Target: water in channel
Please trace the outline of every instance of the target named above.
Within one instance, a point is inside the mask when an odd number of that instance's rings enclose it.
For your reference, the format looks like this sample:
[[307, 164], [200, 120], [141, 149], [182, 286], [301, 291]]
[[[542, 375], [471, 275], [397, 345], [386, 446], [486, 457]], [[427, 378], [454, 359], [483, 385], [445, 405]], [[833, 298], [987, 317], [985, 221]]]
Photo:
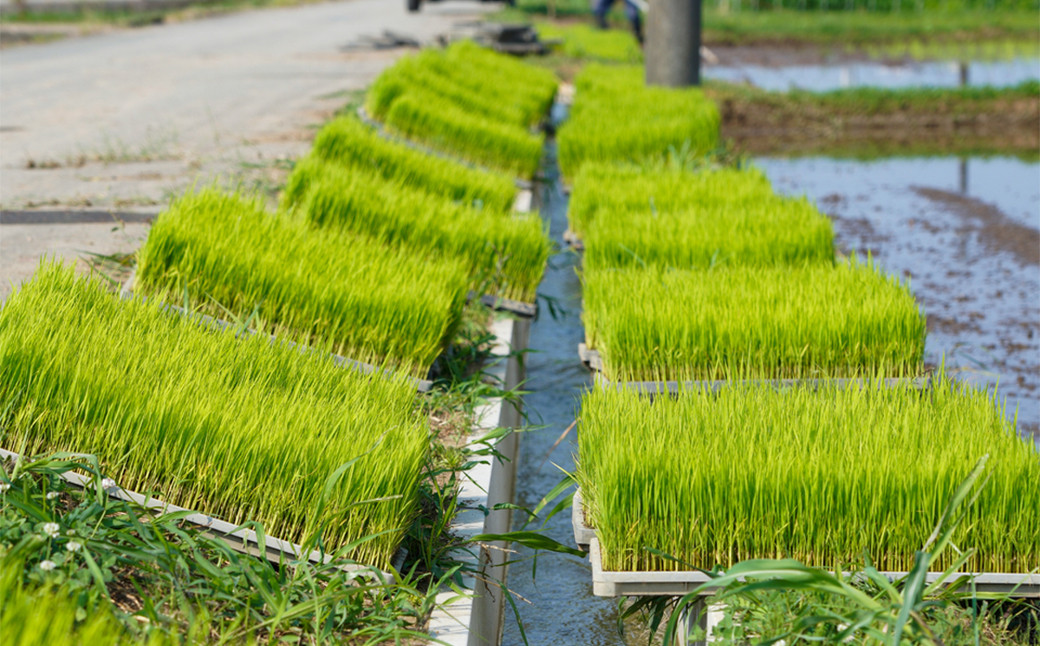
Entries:
[[705, 78], [752, 85], [769, 91], [785, 91], [796, 89], [818, 92], [855, 87], [873, 87], [886, 88], [982, 86], [1006, 87], [1040, 79], [1040, 58], [1017, 58], [1005, 61], [974, 61], [961, 63], [953, 61], [931, 62], [912, 62], [895, 64], [878, 62], [852, 62], [844, 64], [804, 65], [773, 67], [753, 65], [715, 66], [709, 65], [704, 68]]
[[[517, 477], [517, 504], [531, 509], [561, 480], [562, 470], [573, 471], [577, 432], [573, 428], [560, 440], [575, 418], [581, 393], [591, 385], [590, 375], [577, 358], [577, 345], [585, 339], [581, 317], [581, 285], [575, 269], [581, 264], [579, 255], [565, 250], [552, 257], [538, 292], [555, 300], [564, 312], [553, 319], [543, 301], [537, 320], [532, 324], [526, 365], [527, 373], [525, 407], [534, 428], [521, 438]], [[618, 636], [616, 625], [616, 601], [592, 596], [591, 569], [588, 560], [566, 555], [552, 554], [539, 556], [537, 564], [529, 560], [510, 565], [508, 585], [517, 598], [517, 607], [530, 645], [609, 646], [627, 643]], [[547, 145], [546, 181], [541, 198], [541, 212], [548, 221], [552, 240], [560, 241], [567, 226], [567, 196], [560, 189], [554, 142]], [[548, 521], [547, 534], [563, 544], [574, 545], [568, 511]], [[505, 646], [523, 645], [520, 629], [507, 607], [503, 642]], [[646, 635], [633, 626], [626, 642], [646, 645]], [[530, 550], [515, 546], [517, 558], [531, 558]], [[518, 529], [523, 515], [515, 512], [514, 521]], [[563, 108], [553, 108], [558, 121]]]

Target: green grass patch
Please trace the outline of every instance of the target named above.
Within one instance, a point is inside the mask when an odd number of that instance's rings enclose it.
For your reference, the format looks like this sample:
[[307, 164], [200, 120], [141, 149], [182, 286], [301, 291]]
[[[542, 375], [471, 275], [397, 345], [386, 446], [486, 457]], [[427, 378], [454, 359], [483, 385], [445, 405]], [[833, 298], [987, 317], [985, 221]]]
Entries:
[[231, 330], [217, 331], [186, 316], [167, 311], [157, 299], [121, 301], [94, 280], [76, 278], [71, 267], [47, 264], [6, 302], [0, 314], [0, 445], [26, 455], [62, 450], [93, 454], [124, 489], [154, 494], [175, 505], [202, 511], [235, 524], [250, 520], [261, 522], [266, 533], [299, 543], [320, 528], [326, 548], [337, 549], [361, 538], [375, 536], [352, 550], [352, 556], [367, 563], [385, 567], [418, 509], [418, 482], [429, 444], [424, 421], [414, 413], [414, 387], [407, 381], [340, 368], [327, 356], [258, 335], [240, 338]]
[[258, 329], [362, 361], [424, 376], [455, 330], [465, 304], [467, 277], [465, 267], [454, 260], [417, 257], [412, 250], [386, 248], [364, 237], [314, 229], [303, 221], [267, 213], [261, 200], [207, 189], [181, 197], [157, 218], [138, 257], [137, 285], [142, 293], [181, 305], [187, 295], [207, 313], [223, 318], [247, 320]]
[[[388, 181], [360, 167], [350, 168], [309, 157], [298, 164], [289, 180], [286, 195], [301, 195], [296, 212], [315, 227], [364, 235], [383, 244], [409, 249], [416, 259], [439, 257], [461, 261], [468, 270], [470, 288], [481, 293], [491, 293], [510, 299], [533, 302], [548, 258], [550, 243], [539, 214], [490, 213], [434, 196], [404, 183]], [[306, 192], [298, 189], [300, 185], [306, 186]]]
[[809, 200], [773, 196], [745, 204], [720, 202], [704, 205], [690, 204], [685, 210], [662, 213], [652, 209], [612, 213], [599, 216], [584, 237], [585, 251], [583, 261], [585, 271], [629, 267], [646, 267], [688, 269], [709, 269], [726, 266], [778, 267], [788, 265], [834, 265], [833, 228], [831, 222]]
[[716, 105], [706, 98], [700, 88], [676, 89], [644, 86], [642, 67], [636, 66], [612, 66], [590, 64], [577, 76], [575, 101], [568, 119], [558, 132], [559, 160], [561, 171], [565, 178], [573, 178], [586, 161], [643, 162], [665, 158], [671, 151], [684, 150], [693, 155], [704, 155], [718, 146], [720, 117]]
[[678, 169], [662, 169], [649, 172], [641, 168], [595, 163], [584, 163], [574, 179], [568, 212], [569, 228], [582, 236], [602, 218], [612, 221], [624, 220], [630, 213], [649, 212], [664, 214], [729, 205], [735, 207], [747, 207], [775, 197], [769, 180], [760, 170], [723, 168], [694, 172]]
[[916, 376], [922, 371], [926, 321], [914, 301], [908, 285], [881, 273], [874, 265], [854, 260], [837, 265], [774, 268], [724, 267], [705, 272], [637, 268], [589, 271], [584, 276], [584, 318], [587, 344], [601, 353], [607, 377], [614, 381], [650, 381], [722, 379], [740, 375], [762, 378], [799, 378], [865, 375]]
[[[351, 115], [329, 121], [319, 132], [314, 140], [312, 155], [330, 163], [337, 163], [375, 173], [387, 180], [399, 182], [465, 204], [495, 212], [506, 212], [512, 209], [517, 191], [514, 180], [506, 175], [473, 169], [451, 160], [429, 155], [401, 143], [387, 140]], [[283, 199], [287, 204], [301, 201], [306, 189], [302, 176], [294, 175], [296, 184], [291, 182]]]
[[1033, 448], [1016, 436], [1014, 428], [994, 406], [992, 395], [939, 377], [925, 393], [908, 386], [884, 387], [874, 384], [777, 389], [761, 384], [727, 385], [715, 394], [694, 390], [652, 401], [633, 392], [595, 391], [582, 397], [578, 477], [590, 522], [596, 527], [607, 570], [687, 570], [682, 564], [653, 555], [646, 548], [653, 548], [698, 568], [727, 567], [746, 558], [794, 558], [814, 567], [847, 568], [867, 555], [879, 570], [909, 571], [954, 493], [982, 456], [990, 456], [977, 501], [970, 505], [952, 540], [959, 550], [947, 550], [933, 569], [943, 569], [962, 551], [975, 550], [964, 571], [1026, 573], [1040, 568], [1040, 463]]
[[383, 72], [370, 89], [366, 101], [366, 109], [392, 132], [478, 164], [526, 177], [535, 174], [541, 159], [544, 137], [530, 133], [529, 127], [544, 117], [555, 93], [556, 79], [552, 73], [490, 51], [468, 42], [460, 42], [443, 51], [427, 50], [413, 57], [407, 57]]
[[540, 22], [535, 24], [541, 40], [563, 40], [558, 49], [564, 56], [581, 59], [585, 61], [623, 63], [643, 63], [643, 53], [639, 43], [631, 33], [619, 30], [603, 30], [589, 24], [558, 24], [547, 22]]

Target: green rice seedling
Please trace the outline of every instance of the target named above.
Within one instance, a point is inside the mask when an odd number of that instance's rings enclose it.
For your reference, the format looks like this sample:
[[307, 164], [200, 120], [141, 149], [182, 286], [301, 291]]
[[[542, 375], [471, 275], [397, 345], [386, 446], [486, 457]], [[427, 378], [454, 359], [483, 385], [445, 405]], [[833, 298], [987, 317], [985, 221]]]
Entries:
[[[706, 569], [758, 558], [792, 558], [813, 566], [839, 569], [861, 561], [865, 553], [880, 571], [909, 571], [960, 484], [983, 456], [988, 455], [984, 482], [951, 541], [958, 549], [944, 552], [933, 569], [943, 570], [963, 551], [974, 550], [965, 572], [1035, 573], [1040, 560], [1040, 458], [994, 405], [993, 395], [938, 376], [929, 390], [922, 392], [907, 384], [887, 388], [876, 383], [773, 388], [766, 384], [743, 383], [726, 386], [714, 394], [698, 388], [651, 401], [631, 391], [595, 391], [582, 399], [577, 477], [587, 512], [602, 545], [605, 570], [677, 570], [692, 566]], [[681, 563], [656, 556], [648, 548], [677, 558]]]
[[558, 83], [554, 75], [546, 70], [533, 67], [465, 41], [459, 41], [444, 51], [426, 50], [414, 56], [405, 58], [383, 72], [373, 85], [366, 99], [366, 107], [374, 117], [384, 119], [393, 101], [415, 91], [435, 94], [476, 115], [524, 127], [538, 123], [545, 117]]
[[631, 33], [615, 29], [604, 30], [585, 24], [562, 25], [550, 23], [538, 23], [536, 27], [542, 40], [552, 40], [559, 39], [563, 41], [561, 51], [566, 56], [587, 61], [625, 63], [642, 63], [643, 53], [638, 42]]
[[456, 43], [443, 52], [430, 50], [400, 61], [381, 75], [373, 85], [366, 98], [366, 109], [395, 133], [478, 164], [524, 176], [532, 176], [540, 163], [543, 138], [528, 131], [528, 127], [544, 118], [555, 92], [556, 80], [550, 72], [529, 66], [471, 43]]
[[598, 218], [585, 236], [584, 268], [588, 271], [619, 267], [669, 267], [679, 269], [708, 269], [725, 265], [734, 266], [832, 265], [834, 261], [833, 230], [830, 220], [805, 199], [772, 197], [746, 205], [715, 204], [682, 212], [659, 213], [637, 212], [618, 217], [613, 214]]
[[593, 64], [586, 67], [577, 77], [575, 101], [568, 119], [558, 132], [559, 162], [564, 178], [573, 178], [582, 164], [589, 160], [631, 162], [644, 162], [665, 157], [670, 150], [683, 149], [697, 155], [708, 153], [718, 145], [720, 118], [717, 107], [698, 89], [675, 89], [644, 86], [639, 67], [613, 67]]
[[182, 196], [157, 218], [138, 257], [137, 286], [143, 294], [181, 304], [186, 296], [202, 304], [205, 312], [221, 318], [251, 319], [255, 328], [309, 345], [315, 345], [356, 360], [390, 367], [417, 376], [424, 376], [435, 357], [439, 355], [459, 321], [466, 298], [466, 267], [451, 259], [418, 258], [408, 250], [386, 248], [367, 238], [314, 229], [302, 221], [266, 213], [262, 200], [208, 189]]
[[489, 292], [509, 299], [532, 302], [544, 271], [550, 244], [541, 219], [537, 214], [488, 214], [429, 194], [398, 182], [390, 182], [360, 168], [351, 169], [311, 159], [298, 164], [297, 172], [308, 177], [309, 191], [297, 212], [316, 226], [365, 235], [388, 245], [407, 247], [415, 257], [445, 257], [462, 261], [468, 269], [470, 287], [479, 292]]
[[371, 536], [351, 549], [350, 557], [385, 568], [417, 511], [417, 488], [428, 447], [428, 431], [414, 408], [414, 387], [406, 379], [340, 369], [328, 355], [257, 335], [242, 338], [166, 309], [158, 299], [119, 300], [94, 279], [76, 278], [71, 267], [46, 264], [4, 304], [0, 319], [0, 445], [27, 456], [60, 450], [93, 454], [124, 489], [149, 494], [175, 505], [204, 512], [235, 524], [256, 520], [268, 534], [300, 544], [319, 530], [325, 547], [331, 552]]
[[[431, 194], [449, 198], [460, 203], [498, 213], [510, 211], [515, 200], [516, 188], [514, 180], [507, 175], [474, 169], [451, 160], [429, 155], [401, 143], [388, 140], [355, 118], [349, 116], [332, 120], [321, 129], [315, 139], [311, 154], [327, 163], [336, 163], [359, 168], [376, 173], [385, 179], [420, 188]], [[283, 207], [301, 202], [306, 193], [308, 177], [295, 171], [290, 175], [282, 200]]]
[[545, 117], [554, 98], [559, 82], [555, 74], [548, 70], [530, 65], [512, 56], [498, 53], [467, 40], [455, 42], [444, 51], [448, 69], [457, 83], [464, 84], [478, 92], [492, 92], [504, 101], [514, 101], [524, 106], [528, 115], [528, 123], [536, 123]]
[[678, 170], [662, 170], [650, 172], [634, 167], [627, 167], [589, 162], [583, 165], [575, 177], [568, 209], [569, 227], [574, 232], [583, 234], [599, 216], [625, 219], [632, 212], [668, 213], [700, 208], [713, 208], [725, 205], [735, 208], [747, 207], [775, 197], [770, 182], [759, 169], [738, 170], [726, 168], [693, 172]]
[[584, 317], [587, 344], [601, 353], [607, 377], [613, 381], [654, 381], [720, 379], [743, 373], [756, 378], [804, 378], [872, 375], [881, 371], [890, 376], [918, 376], [922, 371], [926, 321], [907, 285], [880, 272], [871, 262], [861, 263], [854, 258], [848, 264], [779, 267], [720, 267], [707, 272], [635, 268], [588, 271], [584, 277]]
[[544, 136], [530, 133], [522, 127], [481, 118], [432, 93], [413, 91], [398, 98], [391, 104], [385, 119], [386, 126], [391, 132], [427, 145], [435, 149], [496, 170], [508, 172], [521, 177], [533, 177], [541, 160]]

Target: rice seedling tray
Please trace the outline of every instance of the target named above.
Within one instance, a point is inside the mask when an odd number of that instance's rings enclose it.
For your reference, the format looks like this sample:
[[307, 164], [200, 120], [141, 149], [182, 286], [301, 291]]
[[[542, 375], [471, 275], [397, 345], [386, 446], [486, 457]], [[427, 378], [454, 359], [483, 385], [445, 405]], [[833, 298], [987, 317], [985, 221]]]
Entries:
[[[165, 304], [164, 307], [179, 314], [193, 316], [202, 322], [222, 330], [234, 325], [230, 322], [204, 314], [190, 314], [182, 307], [171, 304]], [[335, 354], [331, 354], [331, 358], [336, 365], [355, 370], [365, 374], [371, 374], [379, 370], [376, 366]], [[120, 298], [127, 299], [134, 296], [134, 283], [137, 273], [133, 270], [120, 289]], [[414, 384], [417, 392], [428, 392], [432, 387], [432, 381], [406, 376], [406, 378]], [[251, 328], [246, 328], [240, 333], [250, 336], [259, 333]], [[302, 347], [301, 351], [306, 352], [312, 349], [307, 347]], [[273, 343], [276, 339], [275, 335], [268, 335]], [[290, 346], [297, 344], [289, 342]]]
[[[362, 105], [356, 109], [356, 114], [362, 122], [376, 130], [379, 135], [387, 140], [399, 143], [419, 152], [436, 157], [449, 160], [466, 167], [486, 172], [493, 173], [497, 171], [485, 165], [476, 163], [459, 156], [435, 149], [405, 137], [388, 132], [382, 123], [372, 117]], [[523, 190], [530, 190], [535, 182], [519, 177], [514, 177], [516, 187]]]
[[573, 532], [576, 545], [582, 549], [587, 549], [595, 537], [595, 530], [586, 524], [584, 506], [580, 487], [575, 490], [572, 501], [571, 519]]
[[[598, 539], [593, 537], [590, 542], [590, 562], [592, 567], [593, 593], [597, 596], [609, 597], [628, 596], [682, 596], [711, 580], [707, 574], [696, 570], [672, 572], [650, 571], [634, 571], [628, 572], [604, 570], [602, 566], [602, 554]], [[984, 572], [975, 574], [975, 589], [981, 593], [1009, 594], [1014, 598], [1040, 598], [1040, 573], [1022, 574], [990, 573]], [[892, 581], [908, 576], [908, 572], [880, 572]], [[930, 583], [940, 577], [942, 572], [929, 572], [925, 580]], [[714, 590], [710, 587], [704, 590], [704, 596], [712, 594]]]
[[[253, 530], [240, 527], [226, 521], [165, 502], [157, 498], [126, 490], [114, 482], [104, 487], [106, 494], [112, 498], [135, 504], [160, 514], [187, 513], [182, 520], [203, 529], [206, 536], [221, 540], [238, 552], [264, 558], [276, 564], [286, 560], [307, 560], [311, 562], [325, 564], [334, 560], [332, 555], [316, 550], [306, 553], [301, 546], [269, 535], [259, 535]], [[81, 489], [90, 486], [92, 478], [69, 470], [61, 475], [62, 479], [74, 487]], [[392, 580], [393, 574], [360, 564], [345, 564], [337, 567], [345, 571], [377, 573], [385, 580]], [[392, 560], [392, 568], [399, 572], [408, 553], [400, 547]], [[22, 457], [17, 453], [0, 448], [0, 459], [17, 460]], [[262, 553], [260, 548], [262, 540], [265, 545]]]
[[[511, 313], [524, 318], [534, 318], [537, 314], [538, 309], [536, 303], [532, 303], [504, 298], [491, 294], [479, 295], [480, 302], [495, 311], [501, 311]], [[468, 293], [468, 300], [471, 301], [479, 296], [474, 292]]]
[[[496, 582], [504, 584], [509, 554], [504, 543], [493, 542], [462, 556], [480, 572], [480, 576], [466, 575], [464, 581], [472, 594], [459, 597], [454, 590], [444, 590], [438, 597], [438, 605], [430, 618], [429, 631], [432, 638], [450, 646], [483, 646], [500, 643], [505, 605], [504, 591]], [[459, 497], [463, 504], [452, 525], [452, 534], [463, 539], [480, 534], [501, 534], [511, 530], [511, 510], [494, 508], [501, 503], [512, 503], [514, 499], [518, 434], [511, 432], [494, 445], [499, 456], [472, 466], [461, 481]], [[502, 359], [488, 371], [508, 390], [515, 388], [525, 379], [520, 352], [527, 347], [530, 320], [501, 317], [493, 323], [493, 354]], [[522, 412], [518, 405], [499, 398], [491, 400], [476, 410], [468, 445], [478, 446], [489, 431], [498, 428], [519, 428], [522, 424]]]
[[[618, 382], [609, 380], [604, 374], [602, 359], [598, 351], [588, 348], [583, 342], [578, 345], [578, 353], [581, 361], [590, 371], [594, 372], [594, 387], [604, 390], [633, 390], [650, 396], [666, 394], [674, 395], [684, 390], [698, 390], [704, 388], [714, 392], [725, 386], [743, 382], [744, 380], [676, 381], [640, 381]], [[841, 386], [854, 383], [861, 384], [865, 381], [860, 378], [829, 378], [827, 379], [779, 379], [749, 380], [756, 383], [761, 382], [768, 383], [780, 388], [806, 384], [817, 387], [825, 383]], [[918, 389], [927, 389], [931, 383], [930, 374], [912, 378], [888, 378], [881, 381], [885, 386], [892, 387], [906, 383]]]

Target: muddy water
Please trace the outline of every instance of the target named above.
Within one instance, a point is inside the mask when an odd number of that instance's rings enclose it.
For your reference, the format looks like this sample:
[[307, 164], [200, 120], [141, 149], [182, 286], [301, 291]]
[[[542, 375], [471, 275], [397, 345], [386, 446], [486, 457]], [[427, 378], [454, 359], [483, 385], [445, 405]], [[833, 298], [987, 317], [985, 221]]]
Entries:
[[1026, 81], [1040, 79], [1040, 58], [1020, 58], [1007, 61], [958, 63], [954, 62], [911, 62], [895, 64], [876, 62], [853, 62], [837, 65], [796, 65], [779, 67], [762, 65], [706, 66], [703, 71], [706, 78], [736, 82], [746, 82], [766, 90], [785, 91], [797, 88], [817, 92], [844, 88], [870, 86], [888, 88], [927, 87], [956, 87], [962, 85], [1003, 87], [1016, 85]]
[[1010, 417], [1017, 411], [1019, 431], [1040, 443], [1040, 165], [1011, 158], [979, 159], [936, 158], [922, 159], [889, 159], [867, 162], [816, 158], [755, 160], [769, 176], [778, 192], [808, 196], [833, 218], [840, 249], [871, 254], [887, 272], [911, 277], [911, 286], [929, 321], [925, 360], [934, 365], [943, 362], [956, 377], [985, 388], [997, 389]]

